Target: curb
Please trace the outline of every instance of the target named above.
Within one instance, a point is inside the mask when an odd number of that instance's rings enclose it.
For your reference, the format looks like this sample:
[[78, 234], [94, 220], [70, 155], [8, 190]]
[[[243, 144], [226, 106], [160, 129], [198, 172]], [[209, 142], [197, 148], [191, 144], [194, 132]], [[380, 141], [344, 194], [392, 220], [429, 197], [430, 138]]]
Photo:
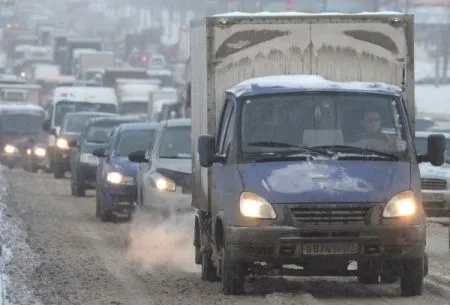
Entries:
[[444, 277], [440, 275], [432, 274], [428, 274], [424, 279], [424, 287], [436, 294], [443, 296], [449, 299], [450, 299], [450, 279]]

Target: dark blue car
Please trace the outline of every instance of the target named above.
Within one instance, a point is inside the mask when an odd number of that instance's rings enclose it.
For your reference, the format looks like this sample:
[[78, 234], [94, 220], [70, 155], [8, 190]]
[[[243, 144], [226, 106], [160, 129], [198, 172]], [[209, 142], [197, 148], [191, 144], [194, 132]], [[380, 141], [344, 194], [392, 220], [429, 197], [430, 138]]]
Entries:
[[102, 221], [108, 221], [117, 216], [125, 216], [130, 217], [135, 208], [137, 193], [136, 184], [137, 164], [129, 161], [128, 157], [130, 153], [137, 151], [147, 151], [152, 145], [156, 128], [159, 124], [148, 122], [134, 123], [122, 124], [113, 131], [108, 147], [95, 150], [94, 155], [102, 159], [101, 160], [97, 169], [96, 196], [96, 216], [102, 219]]

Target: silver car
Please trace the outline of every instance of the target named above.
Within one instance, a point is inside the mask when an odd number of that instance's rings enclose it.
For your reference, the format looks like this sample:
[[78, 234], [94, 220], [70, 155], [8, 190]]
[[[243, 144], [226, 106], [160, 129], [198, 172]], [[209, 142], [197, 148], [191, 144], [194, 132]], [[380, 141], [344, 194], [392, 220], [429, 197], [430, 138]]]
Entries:
[[[448, 159], [446, 163], [439, 167], [435, 167], [428, 163], [422, 163], [419, 165], [421, 177], [421, 183], [423, 203], [427, 216], [439, 217], [443, 217], [448, 215], [450, 208], [450, 166]], [[417, 153], [422, 154], [427, 151], [427, 136], [434, 132], [417, 131], [415, 135], [415, 144]], [[443, 133], [447, 139], [447, 149], [450, 149], [450, 133]], [[448, 154], [446, 158], [450, 158]]]

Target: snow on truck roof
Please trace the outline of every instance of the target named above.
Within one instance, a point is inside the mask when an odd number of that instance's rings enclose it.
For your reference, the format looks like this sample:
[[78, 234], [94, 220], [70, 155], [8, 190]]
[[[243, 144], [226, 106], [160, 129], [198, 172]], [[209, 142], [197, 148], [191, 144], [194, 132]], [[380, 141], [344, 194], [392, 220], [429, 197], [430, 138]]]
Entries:
[[37, 112], [45, 112], [43, 108], [37, 105], [29, 103], [23, 103], [7, 102], [4, 102], [0, 103], [0, 112], [7, 111], [13, 111], [17, 112], [21, 111], [28, 112], [32, 111]]
[[255, 13], [233, 12], [217, 14], [213, 15], [213, 17], [237, 17], [272, 16], [332, 16], [339, 15], [337, 16], [346, 15], [354, 16], [369, 15], [407, 15], [401, 12], [389, 11], [381, 11], [379, 12], [368, 12], [350, 13], [328, 12], [318, 13], [296, 12], [259, 12]]
[[369, 93], [374, 93], [396, 95], [400, 94], [402, 90], [399, 87], [379, 82], [341, 82], [331, 81], [316, 75], [279, 75], [275, 76], [271, 76], [255, 78], [244, 81], [227, 90], [227, 92], [231, 93], [237, 97], [263, 94], [296, 92], [301, 91], [337, 91]]
[[84, 86], [76, 87], [78, 86], [68, 87], [56, 87], [54, 90], [53, 99], [53, 103], [56, 103], [62, 100], [67, 100], [74, 101], [98, 103], [107, 104], [117, 104], [117, 97], [113, 88], [101, 87], [92, 87]]

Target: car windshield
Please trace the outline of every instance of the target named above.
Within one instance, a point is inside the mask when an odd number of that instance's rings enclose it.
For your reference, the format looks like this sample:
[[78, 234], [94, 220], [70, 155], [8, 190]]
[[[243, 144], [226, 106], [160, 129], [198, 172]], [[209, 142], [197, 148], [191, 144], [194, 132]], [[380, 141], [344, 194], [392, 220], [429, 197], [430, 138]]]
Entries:
[[16, 133], [21, 134], [38, 134], [41, 130], [44, 119], [44, 115], [39, 113], [33, 114], [19, 114], [2, 114], [0, 117], [0, 133], [4, 133], [6, 134], [10, 133], [12, 134]]
[[168, 127], [164, 129], [161, 138], [159, 146], [159, 158], [184, 159], [191, 159], [191, 126], [182, 126], [180, 127]]
[[67, 113], [72, 112], [90, 111], [97, 112], [117, 113], [117, 109], [116, 104], [110, 103], [112, 104], [100, 103], [83, 102], [65, 101], [61, 101], [56, 104], [55, 108], [54, 119], [54, 126], [61, 126], [63, 118]]
[[[415, 140], [415, 146], [417, 154], [426, 154], [427, 152], [427, 137], [416, 137]], [[447, 158], [450, 159], [450, 139], [446, 139], [446, 146], [447, 154]]]
[[120, 106], [120, 114], [124, 115], [133, 114], [147, 114], [148, 112], [148, 102], [137, 101], [135, 102], [130, 102], [122, 103]]
[[334, 154], [356, 154], [362, 157], [369, 155], [383, 155], [379, 158], [405, 159], [407, 155], [406, 129], [402, 123], [406, 121], [398, 97], [376, 94], [364, 94], [328, 92], [309, 93], [281, 94], [246, 98], [243, 104], [240, 129], [241, 135], [241, 149], [245, 156], [272, 153], [287, 153], [295, 151], [310, 154], [312, 149], [323, 153], [328, 152]]
[[119, 137], [115, 151], [115, 155], [119, 157], [127, 157], [131, 153], [138, 150], [145, 151], [148, 149], [151, 142], [154, 136], [154, 130], [130, 130], [128, 131], [124, 131]]
[[109, 141], [111, 134], [115, 127], [119, 125], [121, 123], [111, 123], [107, 124], [103, 123], [103, 124], [92, 125], [88, 127], [88, 129], [84, 138], [85, 142], [96, 143], [106, 143]]
[[91, 115], [74, 115], [66, 116], [63, 121], [62, 126], [62, 132], [81, 133], [82, 130], [87, 120], [91, 119], [90, 118], [98, 116], [99, 115], [93, 114], [89, 114]]

